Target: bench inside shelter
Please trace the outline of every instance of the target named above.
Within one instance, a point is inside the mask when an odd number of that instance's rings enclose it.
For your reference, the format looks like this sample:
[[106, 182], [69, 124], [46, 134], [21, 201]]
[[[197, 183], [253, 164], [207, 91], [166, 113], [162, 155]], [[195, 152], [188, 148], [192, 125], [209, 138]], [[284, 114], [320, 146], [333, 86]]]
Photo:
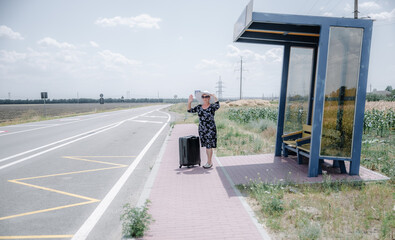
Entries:
[[[297, 160], [298, 164], [303, 164], [303, 157], [310, 159], [310, 149], [311, 145], [310, 145], [312, 129], [311, 125], [304, 124], [302, 130], [282, 135], [283, 141], [282, 147], [283, 151], [283, 156], [288, 158], [288, 151], [294, 152], [297, 156]], [[333, 160], [333, 168], [340, 168], [341, 173], [347, 173], [344, 161], [340, 160]], [[318, 170], [319, 174], [322, 174], [322, 165], [325, 159], [321, 158], [319, 160], [319, 168]]]
[[310, 149], [310, 145], [311, 135], [312, 126], [310, 125], [304, 124], [302, 130], [282, 135], [283, 141], [282, 147], [283, 149], [283, 156], [287, 157], [288, 155], [288, 151], [290, 151], [295, 152], [298, 156], [298, 163], [302, 165], [302, 160], [299, 156], [298, 152], [300, 151], [300, 147], [307, 150], [307, 148], [309, 153]]

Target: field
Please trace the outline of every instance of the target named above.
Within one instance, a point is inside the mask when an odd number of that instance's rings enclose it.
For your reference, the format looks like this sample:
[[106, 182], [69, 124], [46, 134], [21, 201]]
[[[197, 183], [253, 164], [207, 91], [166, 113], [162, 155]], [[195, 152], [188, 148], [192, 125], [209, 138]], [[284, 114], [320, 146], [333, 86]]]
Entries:
[[[366, 167], [382, 173], [391, 178], [388, 182], [367, 184], [360, 182], [332, 182], [329, 176], [325, 176], [325, 181], [321, 184], [301, 184], [297, 185], [290, 183], [275, 185], [257, 181], [238, 187], [243, 192], [262, 223], [269, 231], [273, 239], [395, 239], [395, 111], [395, 102], [367, 103], [364, 122], [364, 132], [362, 144], [361, 164]], [[222, 104], [215, 116], [218, 134], [218, 146], [216, 152], [217, 156], [257, 154], [274, 152], [277, 114], [277, 104], [271, 104], [259, 105], [245, 101], [241, 104]], [[176, 123], [199, 123], [196, 115], [186, 113], [186, 103], [171, 106], [171, 110], [180, 113], [181, 117]]]
[[86, 103], [82, 104], [46, 104], [44, 109], [44, 104], [20, 104], [0, 105], [0, 126], [30, 122], [35, 121], [39, 121], [61, 117], [74, 116], [84, 114], [95, 113], [100, 112], [117, 110], [130, 108], [142, 106], [147, 105], [146, 103], [115, 103], [97, 104]]

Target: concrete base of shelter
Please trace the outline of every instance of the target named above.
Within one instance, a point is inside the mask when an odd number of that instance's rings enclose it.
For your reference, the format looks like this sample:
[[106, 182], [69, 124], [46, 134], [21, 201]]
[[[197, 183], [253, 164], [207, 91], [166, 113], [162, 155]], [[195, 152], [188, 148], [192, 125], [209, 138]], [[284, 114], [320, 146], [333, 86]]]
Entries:
[[[322, 182], [324, 179], [324, 175], [320, 175], [317, 177], [307, 177], [308, 171], [308, 163], [298, 164], [297, 161], [296, 156], [282, 157], [277, 157], [272, 154], [262, 154], [258, 155], [239, 156], [223, 157], [219, 158], [226, 171], [228, 172], [235, 184], [245, 184], [252, 180], [262, 180], [263, 182], [274, 183], [285, 182], [285, 181], [297, 183], [309, 183]], [[325, 160], [323, 166], [323, 170], [331, 181], [337, 181], [341, 180], [346, 181], [384, 181], [389, 180], [389, 178], [381, 174], [360, 166], [360, 174], [352, 176], [340, 173], [340, 169], [331, 167], [332, 161]], [[346, 161], [346, 168], [349, 172], [349, 163]]]

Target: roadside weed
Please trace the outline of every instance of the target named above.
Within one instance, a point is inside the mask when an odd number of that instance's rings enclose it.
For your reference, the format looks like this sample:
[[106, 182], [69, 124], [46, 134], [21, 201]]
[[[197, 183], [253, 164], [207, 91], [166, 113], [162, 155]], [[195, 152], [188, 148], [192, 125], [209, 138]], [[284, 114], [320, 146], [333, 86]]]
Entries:
[[125, 236], [132, 237], [143, 237], [145, 232], [149, 229], [149, 224], [153, 221], [154, 221], [152, 217], [148, 212], [148, 206], [150, 202], [148, 199], [142, 207], [131, 207], [129, 203], [124, 205], [124, 211], [120, 218], [123, 222], [122, 223], [122, 231]]

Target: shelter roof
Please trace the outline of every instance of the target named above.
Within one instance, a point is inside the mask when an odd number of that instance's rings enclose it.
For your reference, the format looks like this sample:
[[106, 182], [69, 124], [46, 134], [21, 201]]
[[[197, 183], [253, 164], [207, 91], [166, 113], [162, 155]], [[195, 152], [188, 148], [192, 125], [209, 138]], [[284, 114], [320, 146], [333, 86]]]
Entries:
[[296, 45], [318, 45], [322, 26], [323, 27], [335, 26], [350, 27], [366, 27], [372, 24], [372, 20], [329, 17], [311, 16], [301, 15], [279, 14], [257, 12], [253, 12], [252, 9], [253, 1], [251, 1], [244, 10], [236, 23], [234, 27], [234, 42], [242, 42], [268, 44], [281, 45], [287, 44]]

